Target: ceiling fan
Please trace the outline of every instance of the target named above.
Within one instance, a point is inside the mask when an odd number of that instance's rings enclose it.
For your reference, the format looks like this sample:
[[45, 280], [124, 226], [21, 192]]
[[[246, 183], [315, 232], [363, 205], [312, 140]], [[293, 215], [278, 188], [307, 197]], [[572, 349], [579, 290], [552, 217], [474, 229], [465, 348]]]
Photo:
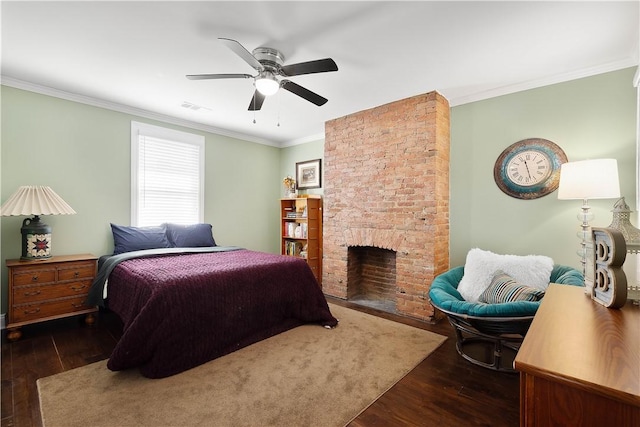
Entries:
[[[318, 106], [323, 105], [329, 100], [285, 78], [300, 75], [335, 71], [339, 70], [336, 64], [331, 58], [323, 59], [287, 65], [283, 65], [285, 59], [283, 54], [275, 49], [267, 47], [258, 47], [251, 53], [237, 41], [226, 38], [219, 38], [219, 40], [257, 71], [258, 75], [242, 74], [209, 74], [187, 75], [186, 77], [191, 80], [249, 78], [254, 79], [255, 91], [248, 110], [253, 111], [260, 110], [266, 97], [274, 94], [281, 88], [301, 97]], [[276, 76], [286, 77], [279, 81]]]

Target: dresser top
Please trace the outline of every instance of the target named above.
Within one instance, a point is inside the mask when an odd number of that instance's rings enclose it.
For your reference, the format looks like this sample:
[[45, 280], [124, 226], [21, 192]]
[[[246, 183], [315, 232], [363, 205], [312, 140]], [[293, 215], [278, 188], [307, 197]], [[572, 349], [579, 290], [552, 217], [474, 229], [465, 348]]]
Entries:
[[6, 262], [7, 267], [26, 266], [30, 266], [46, 264], [53, 263], [78, 261], [95, 260], [99, 259], [94, 255], [90, 254], [86, 254], [64, 255], [54, 256], [45, 259], [35, 260], [7, 259]]
[[640, 307], [629, 302], [621, 309], [609, 309], [597, 303], [584, 293], [584, 288], [564, 285], [551, 284], [548, 289], [514, 362], [515, 368], [520, 371], [553, 380], [568, 381], [580, 387], [599, 394], [635, 405], [640, 407]]

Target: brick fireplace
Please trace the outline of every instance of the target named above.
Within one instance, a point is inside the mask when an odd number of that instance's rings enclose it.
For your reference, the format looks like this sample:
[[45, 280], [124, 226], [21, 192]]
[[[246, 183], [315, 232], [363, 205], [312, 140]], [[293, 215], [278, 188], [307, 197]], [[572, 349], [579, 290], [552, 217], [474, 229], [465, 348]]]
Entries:
[[328, 121], [325, 126], [324, 179], [323, 290], [326, 294], [349, 300], [365, 299], [380, 302], [386, 310], [425, 320], [431, 319], [435, 313], [428, 299], [428, 290], [434, 277], [449, 268], [449, 102], [435, 91]]

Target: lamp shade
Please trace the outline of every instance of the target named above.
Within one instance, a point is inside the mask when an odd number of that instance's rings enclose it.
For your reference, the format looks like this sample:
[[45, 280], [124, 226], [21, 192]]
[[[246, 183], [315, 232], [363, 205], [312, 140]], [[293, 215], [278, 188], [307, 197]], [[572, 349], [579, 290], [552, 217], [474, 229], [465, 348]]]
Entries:
[[49, 187], [45, 186], [22, 186], [11, 196], [5, 202], [0, 208], [0, 216], [37, 215], [54, 215], [77, 214], [74, 210], [58, 195]]
[[76, 212], [58, 195], [50, 187], [42, 186], [21, 186], [0, 208], [0, 216], [9, 216], [34, 215], [34, 217], [24, 219], [21, 230], [22, 238], [22, 260], [38, 260], [50, 258], [52, 245], [52, 228], [41, 221], [39, 215], [54, 215], [75, 214]]
[[561, 166], [558, 199], [599, 199], [616, 198], [620, 197], [620, 191], [617, 164], [617, 160], [613, 159], [595, 159], [564, 163]]

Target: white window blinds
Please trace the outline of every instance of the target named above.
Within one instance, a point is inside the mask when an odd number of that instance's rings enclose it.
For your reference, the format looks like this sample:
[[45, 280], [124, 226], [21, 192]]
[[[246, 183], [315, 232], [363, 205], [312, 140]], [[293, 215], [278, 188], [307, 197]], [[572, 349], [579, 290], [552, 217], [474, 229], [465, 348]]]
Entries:
[[159, 225], [165, 222], [188, 224], [203, 222], [204, 166], [204, 137], [140, 123], [132, 122], [132, 225], [141, 226]]

